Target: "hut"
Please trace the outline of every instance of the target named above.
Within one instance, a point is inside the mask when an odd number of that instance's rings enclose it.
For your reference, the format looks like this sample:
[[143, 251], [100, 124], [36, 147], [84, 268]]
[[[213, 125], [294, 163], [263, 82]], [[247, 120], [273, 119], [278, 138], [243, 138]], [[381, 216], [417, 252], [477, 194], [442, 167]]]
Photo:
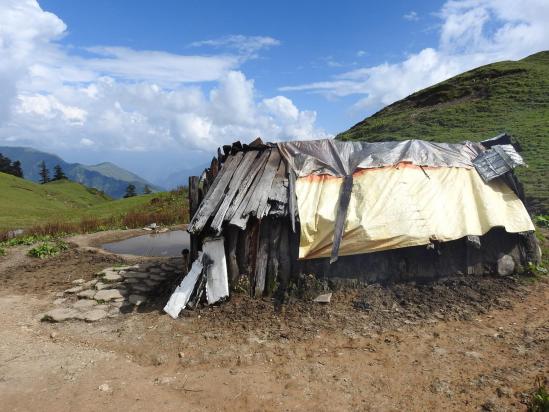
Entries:
[[421, 280], [458, 275], [508, 274], [522, 270], [531, 262], [539, 262], [540, 254], [533, 231], [534, 227], [523, 202], [524, 194], [513, 169], [525, 163], [511, 144], [511, 138], [505, 134], [483, 142], [437, 143], [418, 140], [378, 142], [346, 142], [331, 139], [266, 143], [258, 139], [249, 144], [234, 143], [219, 149], [210, 166], [201, 176], [189, 178], [189, 202], [192, 219], [188, 227], [191, 238], [191, 258], [195, 259], [208, 241], [214, 239], [222, 243], [229, 286], [244, 285], [254, 297], [286, 290], [291, 281], [301, 274], [313, 274], [319, 278], [342, 279], [365, 283]]

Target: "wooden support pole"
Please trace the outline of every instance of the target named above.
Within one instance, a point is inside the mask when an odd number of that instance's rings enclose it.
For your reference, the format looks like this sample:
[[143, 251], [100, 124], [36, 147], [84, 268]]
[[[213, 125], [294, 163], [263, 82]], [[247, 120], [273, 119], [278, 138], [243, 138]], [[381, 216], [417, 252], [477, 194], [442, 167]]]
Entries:
[[234, 287], [235, 283], [238, 279], [240, 272], [238, 263], [237, 258], [237, 247], [239, 234], [239, 230], [233, 226], [228, 226], [225, 231], [226, 235], [225, 237], [227, 241], [226, 240], [225, 246], [226, 248], [227, 266], [229, 278], [229, 284], [231, 288]]

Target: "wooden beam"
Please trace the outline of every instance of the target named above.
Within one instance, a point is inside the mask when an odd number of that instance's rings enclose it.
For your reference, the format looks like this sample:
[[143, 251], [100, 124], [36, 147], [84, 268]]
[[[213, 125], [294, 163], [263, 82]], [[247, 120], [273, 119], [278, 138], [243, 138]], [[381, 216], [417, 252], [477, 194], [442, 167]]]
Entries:
[[212, 214], [215, 213], [223, 198], [226, 189], [233, 175], [243, 156], [243, 152], [239, 152], [233, 156], [230, 156], [223, 167], [207, 193], [198, 210], [190, 223], [188, 231], [192, 233], [198, 233], [202, 230]]
[[267, 269], [267, 265], [269, 256], [270, 234], [271, 226], [269, 219], [264, 219], [260, 221], [260, 230], [259, 243], [257, 253], [255, 273], [254, 296], [258, 297], [262, 295], [265, 289], [265, 285]]
[[272, 186], [273, 180], [280, 164], [280, 152], [276, 149], [272, 149], [268, 160], [260, 180], [247, 206], [243, 213], [243, 215], [250, 213], [260, 219], [261, 219], [266, 208], [268, 197]]
[[246, 152], [243, 158], [235, 172], [229, 184], [228, 190], [225, 194], [222, 202], [218, 209], [216, 214], [210, 226], [212, 230], [219, 234], [220, 234], [222, 225], [227, 212], [236, 194], [242, 188], [242, 181], [249, 172], [257, 156], [257, 152]]

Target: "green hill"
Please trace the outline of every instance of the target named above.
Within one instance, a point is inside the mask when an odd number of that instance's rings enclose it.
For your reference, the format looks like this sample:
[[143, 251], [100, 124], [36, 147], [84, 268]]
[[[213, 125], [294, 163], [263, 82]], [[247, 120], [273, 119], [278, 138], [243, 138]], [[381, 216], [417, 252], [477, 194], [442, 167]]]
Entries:
[[183, 219], [186, 208], [186, 197], [185, 193], [168, 192], [137, 196], [125, 199], [113, 200], [101, 192], [71, 181], [65, 180], [52, 182], [42, 185], [4, 173], [0, 173], [0, 232], [20, 228], [25, 228], [50, 222], [77, 222], [85, 218], [91, 218], [104, 219], [123, 216], [129, 212], [141, 213], [144, 220], [151, 219], [161, 219], [160, 212], [166, 219], [171, 219], [171, 215], [176, 216], [178, 220]]
[[477, 68], [415, 93], [382, 109], [336, 137], [343, 140], [361, 140], [372, 141], [417, 139], [446, 142], [457, 142], [465, 140], [480, 141], [506, 131], [512, 135], [529, 167], [517, 169], [517, 173], [525, 187], [528, 208], [535, 213], [549, 213], [549, 51], [544, 51], [518, 61], [504, 61]]
[[0, 152], [14, 161], [18, 160], [21, 162], [25, 178], [39, 183], [40, 177], [40, 163], [44, 161], [51, 174], [55, 165], [60, 165], [69, 179], [81, 183], [85, 186], [95, 188], [104, 192], [114, 198], [122, 198], [125, 193], [128, 184], [133, 184], [136, 188], [137, 193], [143, 193], [143, 189], [147, 186], [154, 192], [159, 192], [164, 190], [164, 189], [151, 183], [137, 175], [126, 170], [112, 163], [107, 162], [96, 165], [89, 166], [78, 163], [68, 163], [56, 155], [40, 151], [32, 148], [22, 147], [0, 146]]

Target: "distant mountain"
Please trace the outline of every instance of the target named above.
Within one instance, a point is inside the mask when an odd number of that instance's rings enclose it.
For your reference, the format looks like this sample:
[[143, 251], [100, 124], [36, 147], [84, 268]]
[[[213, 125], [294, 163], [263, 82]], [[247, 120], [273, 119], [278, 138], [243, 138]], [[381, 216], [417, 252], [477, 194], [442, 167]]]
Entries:
[[207, 164], [203, 164], [203, 165], [190, 168], [184, 169], [174, 172], [170, 174], [159, 182], [161, 185], [169, 190], [174, 189], [180, 186], [188, 186], [188, 178], [191, 176], [200, 176], [206, 168], [207, 168], [211, 165]]
[[535, 213], [549, 213], [549, 51], [544, 51], [518, 61], [504, 61], [479, 67], [417, 92], [386, 107], [337, 136], [336, 139], [373, 141], [417, 139], [442, 142], [477, 141], [492, 137], [503, 132], [511, 133], [529, 167], [515, 169], [525, 187], [528, 209]]
[[25, 178], [33, 181], [38, 182], [40, 178], [39, 173], [39, 165], [43, 160], [52, 175], [55, 164], [59, 164], [62, 168], [69, 179], [82, 184], [88, 187], [94, 188], [102, 191], [111, 197], [116, 198], [122, 198], [125, 192], [128, 184], [135, 184], [137, 194], [143, 193], [143, 189], [147, 184], [153, 192], [164, 191], [162, 187], [153, 184], [135, 174], [108, 162], [90, 166], [85, 165], [78, 163], [68, 163], [56, 155], [40, 151], [32, 148], [24, 147], [13, 147], [5, 146], [0, 148], [1, 153], [13, 160], [18, 160], [21, 162]]

